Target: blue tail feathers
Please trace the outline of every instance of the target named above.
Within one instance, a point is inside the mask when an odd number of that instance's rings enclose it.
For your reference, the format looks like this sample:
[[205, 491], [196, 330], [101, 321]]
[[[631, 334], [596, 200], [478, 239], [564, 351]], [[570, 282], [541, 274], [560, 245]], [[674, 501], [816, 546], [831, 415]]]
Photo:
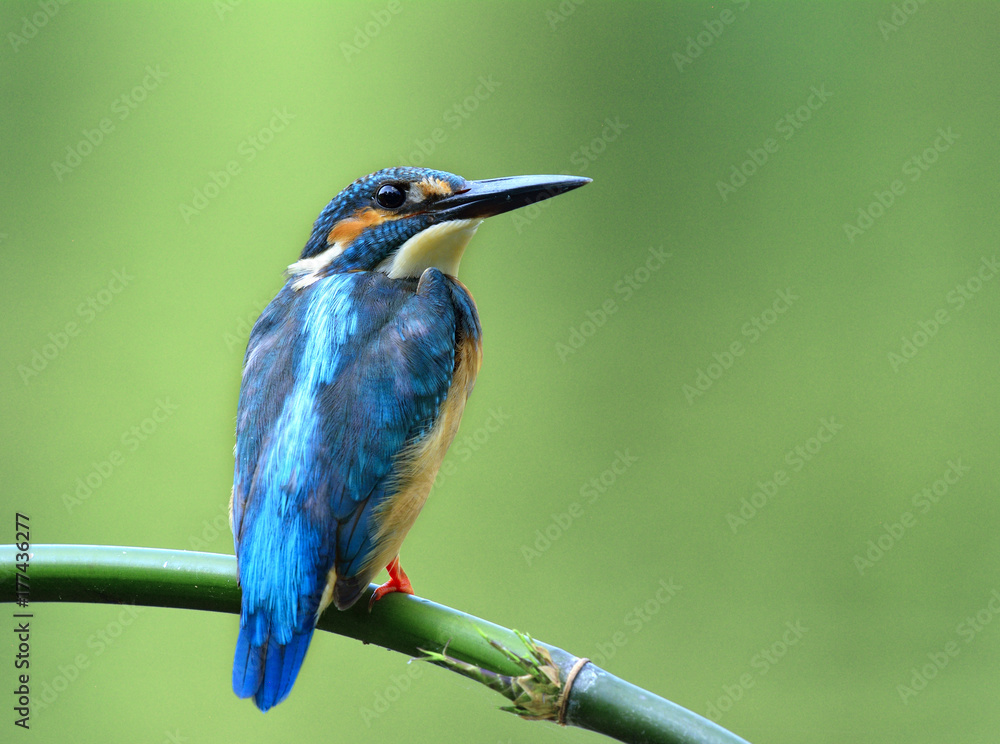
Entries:
[[283, 644], [277, 642], [269, 632], [260, 633], [258, 623], [252, 621], [261, 619], [258, 615], [241, 627], [236, 646], [233, 671], [233, 688], [236, 695], [241, 698], [253, 697], [256, 705], [262, 711], [266, 711], [286, 698], [291, 690], [303, 661], [313, 633], [313, 627], [301, 633], [293, 633], [289, 641]]

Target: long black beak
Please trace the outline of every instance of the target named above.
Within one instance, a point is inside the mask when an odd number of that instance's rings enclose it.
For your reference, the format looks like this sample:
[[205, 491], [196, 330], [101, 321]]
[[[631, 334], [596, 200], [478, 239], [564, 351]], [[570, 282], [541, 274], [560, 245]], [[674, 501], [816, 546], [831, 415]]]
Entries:
[[534, 175], [490, 179], [468, 182], [468, 188], [436, 201], [429, 210], [442, 220], [487, 218], [556, 196], [589, 183], [591, 179], [583, 177], [548, 175]]

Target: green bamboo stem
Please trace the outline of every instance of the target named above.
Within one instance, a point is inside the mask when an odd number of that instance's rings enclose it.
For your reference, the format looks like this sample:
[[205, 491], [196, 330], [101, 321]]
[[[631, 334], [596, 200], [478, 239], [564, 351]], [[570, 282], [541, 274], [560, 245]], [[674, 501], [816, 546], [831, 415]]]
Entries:
[[[507, 628], [415, 596], [392, 594], [380, 600], [369, 614], [367, 594], [350, 609], [342, 612], [331, 609], [321, 617], [318, 628], [434, 662], [482, 682], [514, 699], [538, 688], [536, 705], [563, 705], [564, 723], [592, 730], [623, 741], [674, 744], [747, 744], [742, 739], [698, 715], [620, 679], [589, 662], [580, 667], [569, 692], [559, 696], [568, 674], [580, 660], [568, 652], [530, 639]], [[191, 551], [88, 545], [33, 545], [28, 571], [30, 602], [122, 603], [240, 613], [240, 592], [237, 584], [235, 557]], [[16, 589], [15, 545], [0, 546], [0, 598], [14, 602]]]

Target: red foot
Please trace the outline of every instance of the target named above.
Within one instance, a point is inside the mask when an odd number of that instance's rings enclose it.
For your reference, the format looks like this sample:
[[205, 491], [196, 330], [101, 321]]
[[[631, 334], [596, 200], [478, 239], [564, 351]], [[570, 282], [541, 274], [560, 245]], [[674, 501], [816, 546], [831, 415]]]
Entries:
[[369, 612], [377, 600], [390, 593], [397, 592], [413, 595], [414, 591], [412, 586], [407, 576], [401, 567], [398, 555], [386, 567], [389, 574], [389, 581], [381, 585], [376, 589], [371, 598], [369, 604]]

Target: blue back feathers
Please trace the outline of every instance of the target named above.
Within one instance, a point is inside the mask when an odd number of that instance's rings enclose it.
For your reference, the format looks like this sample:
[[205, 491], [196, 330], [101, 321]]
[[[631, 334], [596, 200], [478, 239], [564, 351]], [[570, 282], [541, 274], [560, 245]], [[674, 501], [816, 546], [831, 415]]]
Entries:
[[234, 663], [233, 688], [240, 697], [252, 697], [263, 711], [287, 697], [305, 655], [330, 571], [335, 569], [339, 587], [333, 601], [342, 609], [352, 604], [374, 576], [359, 574], [373, 550], [373, 515], [378, 506], [394, 495], [393, 463], [400, 451], [430, 431], [454, 376], [456, 340], [481, 335], [474, 304], [462, 284], [432, 268], [419, 280], [390, 279], [379, 272], [332, 273], [301, 289], [292, 289], [292, 279], [265, 310], [252, 330], [247, 350], [239, 404], [233, 507], [233, 528], [243, 596], [240, 631]]

